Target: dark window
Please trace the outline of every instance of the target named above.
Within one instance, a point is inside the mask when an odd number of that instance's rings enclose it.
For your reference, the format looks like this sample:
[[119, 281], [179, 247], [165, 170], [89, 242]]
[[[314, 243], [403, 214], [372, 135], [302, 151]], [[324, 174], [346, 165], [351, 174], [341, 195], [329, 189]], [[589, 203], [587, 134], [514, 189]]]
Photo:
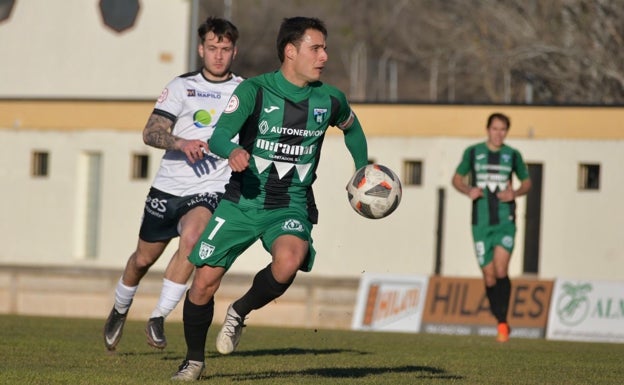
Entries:
[[117, 32], [121, 32], [130, 28], [135, 24], [140, 7], [139, 0], [100, 0], [99, 7], [105, 25], [109, 27]]
[[144, 154], [134, 154], [132, 157], [132, 163], [131, 178], [137, 180], [148, 179], [149, 163], [149, 156]]
[[579, 190], [599, 190], [600, 186], [600, 164], [579, 164], [578, 182], [578, 186]]
[[35, 151], [32, 153], [31, 166], [31, 175], [34, 177], [44, 177], [48, 176], [49, 164], [49, 156], [48, 152]]
[[412, 160], [404, 161], [404, 168], [403, 183], [406, 185], [413, 185], [418, 186], [422, 185], [422, 161]]

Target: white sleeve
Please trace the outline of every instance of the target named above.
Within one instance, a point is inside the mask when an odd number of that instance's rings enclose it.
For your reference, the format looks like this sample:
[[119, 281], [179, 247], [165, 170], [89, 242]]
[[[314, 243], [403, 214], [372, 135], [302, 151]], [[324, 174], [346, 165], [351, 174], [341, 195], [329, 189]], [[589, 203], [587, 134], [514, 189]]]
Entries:
[[154, 108], [165, 112], [177, 118], [182, 112], [184, 105], [184, 93], [186, 92], [181, 78], [176, 77], [164, 88], [156, 103]]

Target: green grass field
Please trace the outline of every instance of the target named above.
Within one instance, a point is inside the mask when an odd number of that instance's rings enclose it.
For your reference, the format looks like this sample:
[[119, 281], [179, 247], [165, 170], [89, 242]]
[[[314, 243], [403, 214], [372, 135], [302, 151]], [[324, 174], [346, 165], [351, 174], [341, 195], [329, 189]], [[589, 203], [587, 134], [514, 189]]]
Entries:
[[[528, 339], [513, 339], [507, 344], [496, 343], [491, 337], [464, 337], [440, 335], [278, 328], [247, 326], [238, 350], [230, 356], [219, 356], [213, 347], [218, 325], [212, 328], [208, 336], [206, 370], [199, 383], [212, 384], [420, 384], [624, 384], [624, 345], [562, 342]], [[170, 377], [184, 357], [185, 349], [181, 322], [166, 323], [169, 346], [163, 351], [154, 350], [145, 343], [143, 322], [128, 321], [117, 353], [109, 354], [104, 347], [101, 334], [104, 319], [92, 320], [7, 316], [0, 316], [0, 384], [84, 384], [95, 385], [171, 384]]]

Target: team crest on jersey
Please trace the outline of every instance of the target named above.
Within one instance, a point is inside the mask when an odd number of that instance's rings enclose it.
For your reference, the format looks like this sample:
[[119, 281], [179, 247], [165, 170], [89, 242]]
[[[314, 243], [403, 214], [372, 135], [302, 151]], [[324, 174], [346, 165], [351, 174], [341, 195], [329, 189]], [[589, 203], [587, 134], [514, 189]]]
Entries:
[[232, 95], [224, 111], [224, 113], [231, 113], [237, 110], [237, 109], [239, 105], [239, 100], [237, 96], [236, 95]]
[[213, 254], [215, 247], [202, 241], [200, 246], [199, 255], [200, 259], [204, 260], [211, 256]]
[[320, 124], [321, 123], [325, 120], [327, 113], [328, 110], [324, 108], [314, 108], [313, 111], [313, 115], [316, 122]]
[[504, 247], [510, 248], [512, 247], [514, 242], [513, 237], [509, 236], [504, 236], [502, 239], [502, 243]]
[[507, 163], [509, 162], [511, 158], [510, 154], [502, 154], [502, 158], [503, 162]]
[[286, 220], [282, 226], [282, 230], [287, 231], [292, 231], [303, 232], [304, 228], [300, 221], [293, 219], [288, 219], [290, 220]]

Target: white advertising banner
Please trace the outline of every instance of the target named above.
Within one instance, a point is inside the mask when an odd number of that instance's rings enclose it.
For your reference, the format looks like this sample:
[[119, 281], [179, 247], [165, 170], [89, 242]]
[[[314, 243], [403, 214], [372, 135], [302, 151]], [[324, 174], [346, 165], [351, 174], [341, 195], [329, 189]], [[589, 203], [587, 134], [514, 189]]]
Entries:
[[624, 343], [624, 282], [618, 282], [560, 279], [556, 280], [550, 308], [546, 338], [554, 340], [564, 340]]
[[360, 280], [358, 295], [352, 325], [352, 329], [359, 330], [389, 331], [402, 332], [419, 332], [420, 330], [428, 282], [428, 276], [397, 275], [365, 273]]

